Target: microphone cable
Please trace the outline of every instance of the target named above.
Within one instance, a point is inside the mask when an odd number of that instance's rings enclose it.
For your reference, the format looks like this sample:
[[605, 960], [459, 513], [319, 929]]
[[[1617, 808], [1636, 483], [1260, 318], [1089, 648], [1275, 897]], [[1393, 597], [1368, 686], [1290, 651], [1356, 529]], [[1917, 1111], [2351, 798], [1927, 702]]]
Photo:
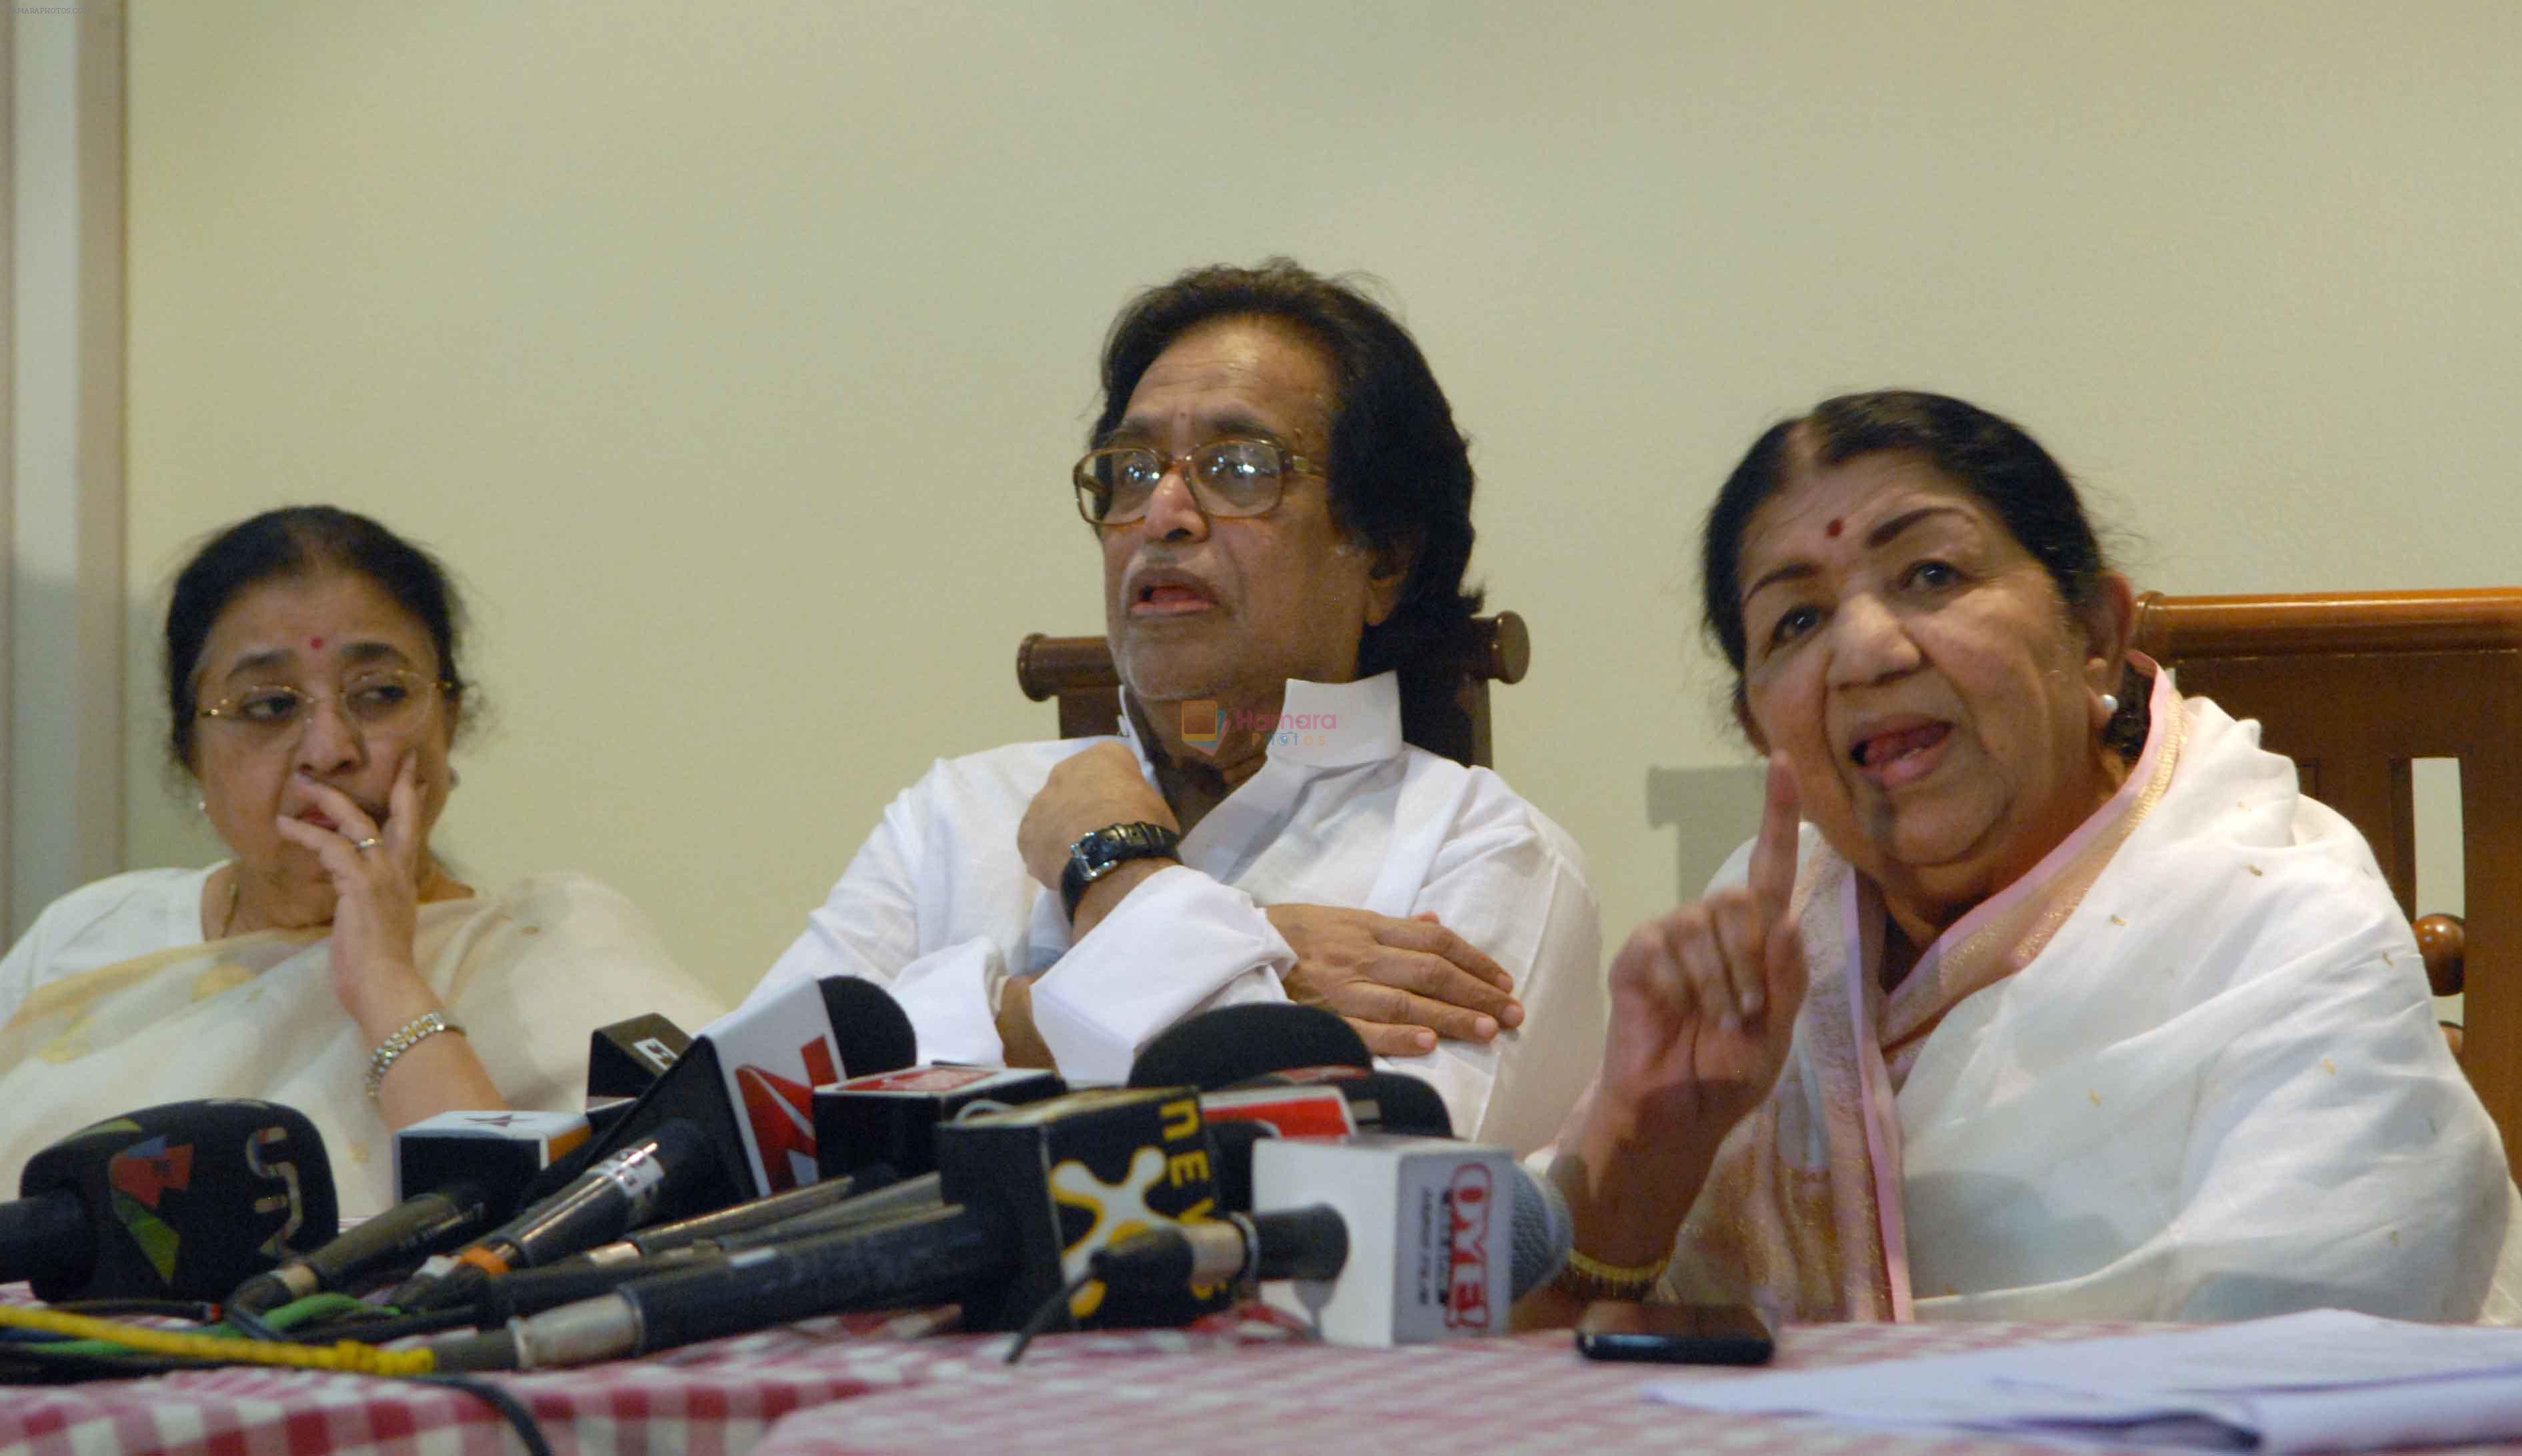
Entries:
[[[0, 1358], [20, 1358], [80, 1378], [127, 1378], [219, 1364], [272, 1366], [406, 1379], [459, 1390], [485, 1402], [513, 1429], [531, 1456], [552, 1456], [552, 1449], [530, 1409], [513, 1393], [492, 1383], [467, 1375], [437, 1373], [431, 1350], [389, 1351], [347, 1339], [323, 1346], [294, 1342], [274, 1320], [304, 1319], [348, 1297], [319, 1296], [263, 1315], [232, 1310], [229, 1322], [242, 1338], [154, 1329], [55, 1310], [0, 1306], [0, 1333], [18, 1336], [0, 1343]], [[54, 1342], [30, 1342], [25, 1335], [52, 1335]], [[127, 1350], [139, 1358], [110, 1352]]]

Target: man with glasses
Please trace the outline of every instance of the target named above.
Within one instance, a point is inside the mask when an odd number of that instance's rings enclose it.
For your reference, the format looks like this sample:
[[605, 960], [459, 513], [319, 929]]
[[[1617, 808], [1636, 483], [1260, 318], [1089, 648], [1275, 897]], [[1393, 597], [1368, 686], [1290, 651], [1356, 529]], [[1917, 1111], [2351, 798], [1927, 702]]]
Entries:
[[1120, 1080], [1144, 1043], [1181, 1018], [1232, 1001], [1297, 999], [1342, 1013], [1380, 1057], [1436, 1084], [1461, 1133], [1527, 1148], [1545, 1141], [1590, 1071], [1601, 1024], [1598, 913], [1573, 842], [1486, 770], [1463, 766], [1469, 728], [1456, 702], [1479, 594], [1464, 591], [1473, 473], [1449, 406], [1406, 330], [1356, 291], [1278, 259], [1255, 269], [1207, 267], [1139, 296], [1114, 324], [1101, 359], [1104, 405], [1072, 484], [1102, 557], [1107, 634], [1124, 690], [1119, 737], [1023, 745], [943, 762], [895, 801], [828, 899], [764, 983], [849, 973], [885, 982], [912, 1017], [926, 1058], [1057, 1067], [1074, 1080]]

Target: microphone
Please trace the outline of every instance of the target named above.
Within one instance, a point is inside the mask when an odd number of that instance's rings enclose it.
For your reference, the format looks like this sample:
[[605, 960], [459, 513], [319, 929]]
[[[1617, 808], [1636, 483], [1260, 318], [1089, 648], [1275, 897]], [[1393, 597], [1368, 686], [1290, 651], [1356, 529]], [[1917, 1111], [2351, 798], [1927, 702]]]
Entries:
[[689, 1047], [691, 1038], [669, 1019], [658, 1014], [645, 1014], [600, 1026], [591, 1034], [586, 1092], [589, 1103], [612, 1098], [634, 1099], [674, 1067]]
[[255, 1313], [322, 1291], [347, 1291], [378, 1277], [406, 1270], [413, 1262], [471, 1237], [516, 1212], [540, 1170], [586, 1140], [590, 1131], [585, 1116], [567, 1113], [460, 1111], [442, 1114], [397, 1131], [395, 1136], [397, 1187], [401, 1202], [302, 1257], [248, 1280], [227, 1297], [227, 1302]]
[[[1318, 1066], [1271, 1072], [1244, 1079], [1222, 1094], [1211, 1094], [1203, 1099], [1203, 1113], [1213, 1117], [1221, 1115], [1210, 1109], [1224, 1097], [1235, 1097], [1268, 1088], [1331, 1088], [1346, 1100], [1356, 1130], [1392, 1132], [1442, 1138], [1455, 1136], [1448, 1109], [1432, 1085], [1408, 1073], [1357, 1069], [1349, 1066]], [[1266, 1106], [1266, 1100], [1256, 1095], [1245, 1105]]]
[[[490, 1285], [483, 1312], [500, 1319], [556, 1307], [655, 1274], [693, 1268], [695, 1259], [786, 1244], [868, 1224], [880, 1217], [934, 1208], [949, 1201], [933, 1171], [892, 1182], [890, 1164], [864, 1166], [854, 1183], [829, 1176], [821, 1183], [674, 1223], [646, 1228], [547, 1269], [518, 1272]], [[1405, 1074], [1334, 1067], [1271, 1073], [1250, 1085], [1199, 1097], [1218, 1209], [1247, 1213], [1252, 1207], [1252, 1144], [1264, 1136], [1348, 1136], [1361, 1130], [1448, 1133], [1444, 1105], [1431, 1087]], [[1057, 1081], [1048, 1073], [929, 1066], [817, 1089], [818, 1135], [825, 1159], [856, 1162], [868, 1144], [915, 1168], [935, 1167], [935, 1144], [950, 1114], [982, 1100], [1007, 1101], [1016, 1089], [1034, 1096]], [[825, 1109], [843, 1091], [863, 1093], [864, 1108], [843, 1127]]]
[[702, 1133], [688, 1121], [670, 1118], [639, 1140], [586, 1168], [571, 1183], [452, 1255], [445, 1270], [425, 1269], [389, 1297], [388, 1303], [419, 1310], [451, 1307], [476, 1297], [482, 1285], [514, 1269], [535, 1267], [613, 1239], [650, 1217], [667, 1201], [676, 1182], [690, 1182], [702, 1167]]
[[1207, 1217], [1215, 1203], [1206, 1141], [1195, 1097], [1176, 1089], [1102, 1089], [1067, 1095], [938, 1129], [937, 1156], [945, 1205], [862, 1229], [747, 1251], [708, 1266], [633, 1282], [613, 1294], [510, 1322], [503, 1330], [432, 1345], [441, 1369], [530, 1369], [642, 1353], [830, 1312], [959, 1298], [968, 1329], [1011, 1330], [1061, 1296], [1071, 1321], [1101, 1327], [1182, 1323], [1226, 1305], [1226, 1287], [1154, 1286], [1101, 1287], [1084, 1279], [1091, 1259], [1118, 1237], [1149, 1223]]
[[1270, 1301], [1311, 1316], [1329, 1342], [1378, 1347], [1506, 1332], [1512, 1303], [1558, 1273], [1572, 1245], [1572, 1222], [1556, 1189], [1526, 1173], [1505, 1148], [1388, 1134], [1368, 1134], [1346, 1142], [1289, 1139], [1263, 1140], [1253, 1148], [1254, 1214], [1320, 1207], [1335, 1211], [1347, 1229], [1350, 1256], [1336, 1276], [1265, 1291]]
[[[586, 1299], [660, 1274], [725, 1266], [730, 1256], [748, 1250], [790, 1245], [825, 1235], [891, 1223], [904, 1215], [930, 1212], [944, 1206], [938, 1174], [930, 1173], [889, 1184], [869, 1181], [884, 1170], [830, 1178], [807, 1188], [679, 1223], [646, 1230], [545, 1268], [519, 1271], [488, 1284], [476, 1311], [485, 1325]], [[849, 1196], [825, 1201], [820, 1206], [766, 1224], [712, 1232], [715, 1222], [764, 1206], [836, 1189]]]
[[931, 1064], [870, 1073], [814, 1089], [813, 1109], [818, 1162], [825, 1177], [881, 1164], [909, 1176], [933, 1170], [936, 1128], [963, 1116], [968, 1110], [995, 1111], [1055, 1097], [1069, 1090], [1062, 1079], [1051, 1071]]
[[23, 1169], [19, 1200], [0, 1205], [0, 1282], [30, 1281], [37, 1297], [48, 1302], [103, 1298], [213, 1299], [280, 1259], [332, 1239], [339, 1225], [330, 1164], [317, 1130], [300, 1112], [279, 1105], [240, 1099], [169, 1103], [133, 1112], [83, 1128], [38, 1152]]
[[1373, 1070], [1372, 1057], [1354, 1029], [1332, 1012], [1287, 1002], [1248, 1002], [1220, 1007], [1180, 1022], [1151, 1040], [1132, 1065], [1129, 1087], [1194, 1086], [1206, 1093], [1289, 1068], [1338, 1066]]
[[848, 1075], [900, 1069], [915, 1060], [915, 1039], [907, 1016], [884, 988], [861, 978], [839, 978], [793, 983], [759, 1002], [739, 1008], [704, 1028], [666, 1071], [574, 1158], [557, 1163], [537, 1182], [534, 1196], [548, 1195], [592, 1163], [679, 1117], [703, 1132], [705, 1167], [671, 1206], [658, 1209], [657, 1217], [687, 1216], [814, 1182], [819, 1177], [811, 1090]]

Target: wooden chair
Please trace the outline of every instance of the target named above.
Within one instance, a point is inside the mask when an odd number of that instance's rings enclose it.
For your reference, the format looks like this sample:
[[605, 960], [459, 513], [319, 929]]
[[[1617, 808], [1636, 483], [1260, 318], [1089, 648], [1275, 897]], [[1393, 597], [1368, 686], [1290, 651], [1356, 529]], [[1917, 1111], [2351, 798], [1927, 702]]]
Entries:
[[[1059, 736], [1069, 738], [1111, 734], [1117, 730], [1119, 681], [1106, 640], [1101, 637], [1055, 637], [1034, 632], [1020, 641], [1016, 661], [1017, 682], [1029, 701], [1057, 700]], [[1478, 670], [1467, 677], [1458, 690], [1458, 701], [1470, 719], [1472, 742], [1467, 762], [1474, 766], [1493, 767], [1488, 687], [1491, 681], [1511, 684], [1520, 681], [1529, 667], [1529, 633], [1518, 614], [1504, 612], [1471, 620], [1476, 634]]]
[[2296, 759], [2306, 791], [2350, 819], [2364, 834], [2403, 911], [2416, 913], [2411, 760], [2458, 759], [2463, 822], [2464, 918], [2428, 915], [2415, 924], [2436, 994], [2465, 994], [2465, 1028], [2452, 1039], [2466, 1073], [2503, 1135], [2509, 1160], [2522, 1167], [2522, 587], [2485, 590], [2182, 598], [2150, 593], [2139, 599], [2135, 647], [2176, 671], [2182, 690], [2212, 698], [2234, 716], [2260, 719], [2266, 748]]

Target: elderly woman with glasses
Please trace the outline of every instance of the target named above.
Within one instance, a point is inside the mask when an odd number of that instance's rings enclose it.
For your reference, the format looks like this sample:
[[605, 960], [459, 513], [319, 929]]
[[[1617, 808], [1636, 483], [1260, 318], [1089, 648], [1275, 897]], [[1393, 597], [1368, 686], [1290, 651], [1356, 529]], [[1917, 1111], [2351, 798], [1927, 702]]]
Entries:
[[299, 1107], [324, 1134], [346, 1211], [374, 1211], [390, 1202], [391, 1131], [449, 1110], [578, 1107], [590, 1027], [646, 1011], [697, 1026], [714, 1003], [675, 968], [646, 921], [614, 891], [579, 876], [532, 877], [495, 895], [476, 894], [431, 850], [430, 836], [457, 780], [448, 755], [465, 718], [468, 687], [458, 660], [461, 610], [439, 564], [375, 522], [329, 506], [273, 510], [223, 530], [177, 576], [165, 621], [164, 664], [172, 760], [199, 785], [201, 808], [232, 855], [210, 869], [136, 870], [76, 889], [49, 906], [0, 965], [0, 1103], [11, 1110], [0, 1143], [0, 1178], [47, 1142], [99, 1117], [163, 1100], [256, 1096]]

